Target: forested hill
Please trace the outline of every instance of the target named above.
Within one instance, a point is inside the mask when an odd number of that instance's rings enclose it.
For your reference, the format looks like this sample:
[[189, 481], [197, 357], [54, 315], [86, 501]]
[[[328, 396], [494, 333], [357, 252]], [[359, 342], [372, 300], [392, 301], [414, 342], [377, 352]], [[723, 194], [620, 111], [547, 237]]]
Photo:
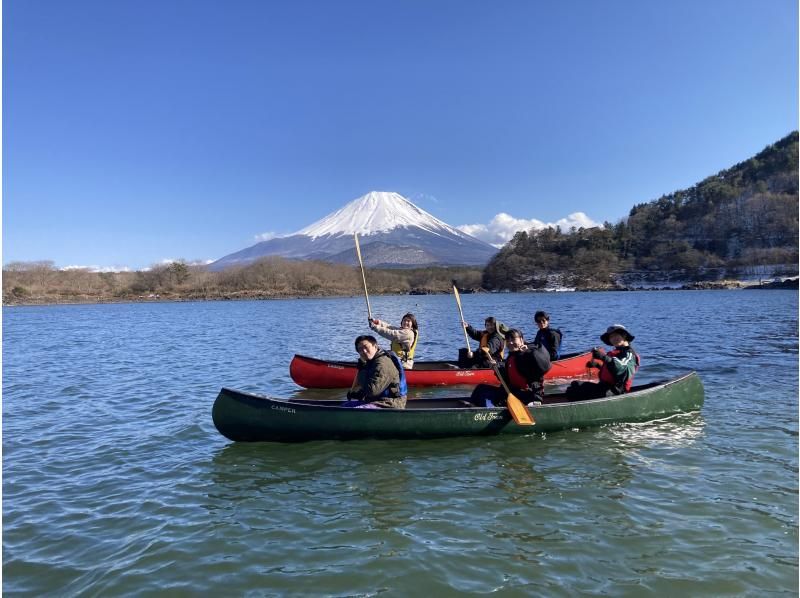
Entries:
[[786, 266], [787, 274], [796, 274], [798, 258], [798, 135], [795, 131], [750, 159], [718, 173], [691, 187], [633, 207], [625, 221], [594, 228], [565, 231], [551, 228], [518, 233], [491, 261], [484, 272], [483, 286], [489, 289], [525, 290], [551, 286], [556, 278], [560, 284], [579, 287], [612, 287], [625, 277], [657, 281], [679, 277], [696, 280], [741, 276], [762, 266]]

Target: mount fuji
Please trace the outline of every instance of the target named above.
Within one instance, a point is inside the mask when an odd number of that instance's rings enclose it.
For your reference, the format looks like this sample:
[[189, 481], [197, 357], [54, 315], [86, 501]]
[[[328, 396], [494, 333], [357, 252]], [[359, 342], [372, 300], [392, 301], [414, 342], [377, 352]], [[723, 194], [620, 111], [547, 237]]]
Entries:
[[278, 256], [292, 259], [319, 260], [348, 264], [357, 264], [353, 235], [358, 232], [361, 251], [365, 265], [385, 267], [406, 267], [430, 265], [485, 265], [498, 250], [490, 245], [454, 228], [421, 209], [399, 194], [392, 192], [372, 191], [316, 222], [288, 236], [267, 240], [223, 257], [209, 265], [210, 270], [221, 270], [229, 267], [246, 265], [266, 256]]

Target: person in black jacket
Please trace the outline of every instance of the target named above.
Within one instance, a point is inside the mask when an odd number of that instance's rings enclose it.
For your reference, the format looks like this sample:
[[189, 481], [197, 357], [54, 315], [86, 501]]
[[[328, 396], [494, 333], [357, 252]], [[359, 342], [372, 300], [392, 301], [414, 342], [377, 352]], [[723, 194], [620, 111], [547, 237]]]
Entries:
[[[504, 368], [500, 370], [503, 377], [512, 393], [524, 403], [541, 402], [544, 395], [543, 383], [544, 374], [551, 369], [551, 362], [549, 353], [542, 345], [536, 344], [526, 345], [522, 332], [516, 329], [509, 329], [506, 334], [505, 338], [509, 353], [505, 361]], [[486, 399], [486, 406], [505, 406], [507, 394], [502, 386], [498, 387], [486, 384], [478, 384], [472, 394], [472, 398]]]
[[539, 329], [535, 337], [533, 344], [537, 344], [546, 348], [549, 352], [551, 361], [558, 359], [560, 354], [561, 341], [563, 336], [560, 329], [550, 328], [550, 316], [547, 312], [539, 310], [534, 314], [534, 321]]
[[461, 322], [468, 336], [479, 341], [479, 350], [473, 353], [467, 349], [459, 352], [459, 368], [486, 368], [491, 367], [491, 360], [499, 362], [503, 359], [505, 347], [504, 335], [507, 329], [503, 323], [490, 316], [485, 319], [485, 328], [481, 330], [476, 329], [465, 322]]

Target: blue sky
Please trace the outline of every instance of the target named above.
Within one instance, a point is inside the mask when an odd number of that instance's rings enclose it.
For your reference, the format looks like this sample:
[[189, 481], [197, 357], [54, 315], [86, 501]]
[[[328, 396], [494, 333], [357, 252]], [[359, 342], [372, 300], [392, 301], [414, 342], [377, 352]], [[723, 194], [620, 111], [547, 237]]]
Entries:
[[535, 221], [553, 224], [581, 211], [593, 222], [619, 221], [631, 207], [693, 184], [752, 155], [798, 127], [798, 13], [794, 0], [593, 0], [480, 2], [467, 0], [372, 1], [165, 0], [5, 0], [3, 6], [3, 261], [53, 260], [56, 265], [142, 268], [166, 259], [210, 260], [254, 244], [260, 235], [293, 233], [371, 190], [396, 191], [452, 226], [466, 225], [486, 238]]

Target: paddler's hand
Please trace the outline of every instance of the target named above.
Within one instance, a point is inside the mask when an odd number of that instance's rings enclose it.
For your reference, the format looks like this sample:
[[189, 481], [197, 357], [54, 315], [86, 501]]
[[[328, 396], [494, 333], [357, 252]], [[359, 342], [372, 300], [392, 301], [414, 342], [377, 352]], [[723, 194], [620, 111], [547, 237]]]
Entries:
[[488, 347], [482, 347], [479, 349], [485, 353], [484, 358], [492, 365], [496, 365], [496, 362], [490, 353]]
[[605, 350], [600, 347], [595, 347], [592, 351], [592, 356], [594, 359], [603, 360], [605, 356]]

